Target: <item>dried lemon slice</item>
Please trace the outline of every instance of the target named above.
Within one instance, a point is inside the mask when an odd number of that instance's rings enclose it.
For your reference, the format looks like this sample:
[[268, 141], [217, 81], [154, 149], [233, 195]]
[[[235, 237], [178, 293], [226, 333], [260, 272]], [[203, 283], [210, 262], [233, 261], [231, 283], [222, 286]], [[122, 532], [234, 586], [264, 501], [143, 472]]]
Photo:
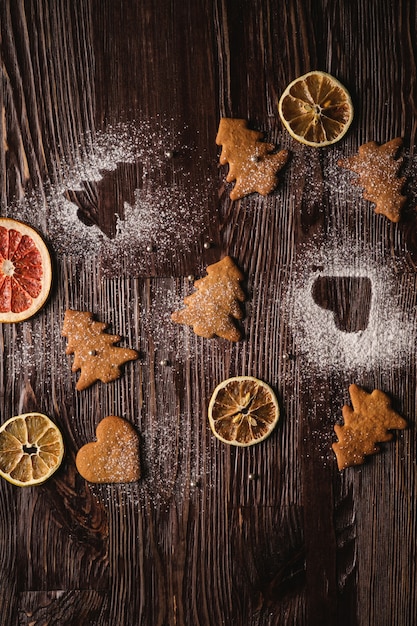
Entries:
[[31, 486], [43, 483], [56, 471], [61, 463], [64, 452], [64, 446], [62, 436], [56, 425], [45, 415], [38, 413], [28, 413], [10, 418], [0, 428], [0, 475], [8, 481], [17, 486]]
[[280, 117], [285, 127], [293, 138], [304, 144], [315, 147], [330, 145], [340, 140], [346, 133], [353, 119], [353, 106], [350, 95], [346, 89], [336, 78], [322, 71], [312, 71], [296, 79], [287, 86], [279, 101], [278, 108]]
[[214, 391], [208, 407], [208, 417], [211, 428], [215, 436], [223, 442], [228, 444], [245, 447], [261, 442], [268, 437], [278, 422], [280, 413], [278, 402], [274, 393], [270, 387], [262, 381], [250, 376], [240, 376], [227, 379], [218, 385]]

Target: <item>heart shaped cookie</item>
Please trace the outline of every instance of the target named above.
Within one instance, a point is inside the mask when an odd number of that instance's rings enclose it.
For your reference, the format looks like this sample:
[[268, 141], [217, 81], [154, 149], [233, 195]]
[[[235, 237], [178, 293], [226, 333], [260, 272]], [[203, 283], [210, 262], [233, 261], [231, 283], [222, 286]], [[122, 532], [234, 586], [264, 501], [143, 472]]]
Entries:
[[90, 482], [99, 483], [125, 483], [137, 481], [141, 477], [139, 449], [139, 436], [133, 426], [124, 419], [116, 416], [106, 416], [98, 425], [96, 431], [97, 441], [88, 443], [79, 450], [76, 457], [76, 467], [83, 478]]

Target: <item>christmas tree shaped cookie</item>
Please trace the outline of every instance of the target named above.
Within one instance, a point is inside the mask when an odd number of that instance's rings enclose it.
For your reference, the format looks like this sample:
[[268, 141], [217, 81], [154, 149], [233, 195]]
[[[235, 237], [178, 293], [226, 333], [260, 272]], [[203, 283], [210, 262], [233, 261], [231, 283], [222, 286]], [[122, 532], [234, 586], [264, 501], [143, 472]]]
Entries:
[[254, 192], [266, 195], [273, 191], [278, 183], [277, 174], [288, 160], [289, 153], [286, 149], [274, 153], [275, 145], [261, 141], [263, 133], [249, 129], [245, 119], [221, 118], [215, 143], [222, 146], [220, 158], [220, 164], [229, 164], [229, 171], [226, 178], [227, 182], [237, 181], [230, 194], [231, 200], [236, 200]]
[[389, 431], [393, 429], [405, 429], [407, 425], [406, 421], [392, 409], [390, 399], [386, 394], [379, 390], [369, 393], [353, 383], [349, 388], [353, 408], [345, 405], [342, 410], [345, 425], [335, 425], [334, 429], [338, 439], [332, 446], [337, 458], [338, 468], [342, 470], [348, 467], [364, 463], [365, 456], [375, 454], [380, 451], [375, 443], [390, 441], [393, 436]]
[[220, 261], [207, 267], [207, 276], [193, 283], [197, 291], [184, 299], [185, 308], [172, 313], [172, 320], [177, 323], [191, 325], [197, 335], [207, 338], [218, 336], [233, 341], [238, 341], [241, 337], [241, 333], [234, 320], [242, 320], [243, 314], [239, 303], [246, 299], [240, 285], [243, 275], [230, 257], [227, 256]]
[[402, 163], [402, 158], [395, 158], [402, 143], [402, 138], [396, 138], [380, 146], [374, 140], [359, 147], [358, 154], [338, 161], [338, 165], [354, 172], [358, 177], [351, 182], [364, 188], [363, 197], [375, 204], [375, 213], [384, 215], [393, 222], [399, 222], [401, 215], [401, 211], [406, 199], [401, 191], [406, 179], [397, 177]]
[[85, 389], [98, 380], [107, 383], [116, 380], [121, 374], [121, 366], [125, 363], [138, 358], [137, 351], [127, 348], [113, 346], [122, 338], [118, 335], [112, 335], [104, 332], [107, 326], [106, 324], [93, 320], [92, 313], [73, 310], [66, 310], [62, 333], [68, 340], [66, 353], [75, 355], [72, 369], [73, 373], [81, 369], [81, 373], [75, 388], [80, 391]]

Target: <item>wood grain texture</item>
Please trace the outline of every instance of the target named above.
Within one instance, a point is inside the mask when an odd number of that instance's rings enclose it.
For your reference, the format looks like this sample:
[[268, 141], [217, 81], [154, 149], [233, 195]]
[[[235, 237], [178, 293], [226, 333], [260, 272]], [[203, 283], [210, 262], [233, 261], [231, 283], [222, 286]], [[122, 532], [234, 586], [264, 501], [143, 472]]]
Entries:
[[[46, 237], [54, 262], [54, 283], [49, 302], [35, 318], [21, 324], [0, 326], [0, 418], [36, 409], [49, 415], [62, 428], [67, 452], [61, 469], [42, 487], [22, 490], [0, 481], [0, 621], [1, 625], [182, 626], [405, 626], [417, 622], [415, 388], [416, 235], [415, 146], [417, 125], [416, 14], [414, 1], [259, 0], [0, 0], [0, 213], [30, 221]], [[291, 296], [315, 275], [321, 276], [308, 296], [329, 313], [342, 336], [367, 328], [379, 285], [388, 277], [394, 287], [385, 307], [401, 314], [393, 319], [410, 332], [387, 365], [370, 355], [370, 366], [347, 370], [313, 354], [297, 333]], [[295, 143], [283, 130], [277, 115], [277, 99], [291, 79], [314, 68], [336, 75], [349, 88], [355, 107], [354, 123], [345, 138], [333, 148], [314, 150]], [[169, 318], [208, 266], [229, 253], [244, 272], [246, 296], [243, 341], [205, 340]], [[262, 377], [277, 393], [282, 413], [278, 427], [264, 443], [245, 449], [225, 446], [212, 436], [207, 419], [207, 405], [217, 383], [234, 374]], [[338, 472], [331, 446], [351, 382], [388, 393], [411, 426], [362, 467]], [[273, 194], [231, 201], [215, 138], [221, 116], [244, 118], [270, 142], [292, 153]], [[121, 378], [107, 386], [99, 383], [79, 394], [61, 330], [66, 308], [92, 311], [127, 346], [139, 350], [140, 359], [125, 366]], [[352, 155], [365, 140], [384, 142], [397, 136], [404, 137], [407, 205], [399, 225], [378, 216], [336, 164], [340, 155]], [[89, 485], [75, 470], [75, 454], [80, 447], [94, 438], [98, 421], [110, 413], [124, 417], [139, 429], [143, 478], [133, 485]], [[138, 232], [160, 214], [169, 225], [163, 233], [154, 227], [117, 249], [118, 234], [131, 208], [142, 203], [149, 208], [137, 223]], [[393, 341], [381, 331], [375, 338], [374, 350]]]

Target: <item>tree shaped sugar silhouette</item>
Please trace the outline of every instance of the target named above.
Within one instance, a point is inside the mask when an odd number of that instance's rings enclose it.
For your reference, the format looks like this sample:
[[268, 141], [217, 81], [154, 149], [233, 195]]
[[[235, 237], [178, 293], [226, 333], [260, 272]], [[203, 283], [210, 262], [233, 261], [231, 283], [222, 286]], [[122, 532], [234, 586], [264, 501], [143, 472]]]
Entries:
[[404, 429], [407, 425], [406, 421], [392, 409], [390, 399], [386, 394], [379, 390], [369, 393], [353, 383], [349, 388], [353, 408], [345, 405], [342, 410], [344, 425], [335, 425], [334, 429], [339, 441], [331, 445], [336, 455], [339, 469], [344, 469], [350, 466], [362, 464], [366, 455], [376, 454], [379, 450], [375, 443], [390, 441], [393, 436], [388, 430], [395, 429]]
[[232, 201], [257, 191], [262, 195], [266, 195], [274, 190], [278, 183], [277, 173], [284, 165], [288, 159], [289, 154], [287, 150], [282, 150], [274, 153], [275, 145], [261, 141], [263, 133], [249, 129], [245, 119], [221, 118], [215, 143], [222, 146], [220, 161], [222, 165], [229, 163], [229, 171], [226, 178], [227, 182], [237, 181], [230, 194]]
[[230, 257], [227, 256], [220, 261], [207, 267], [207, 276], [195, 282], [196, 292], [184, 298], [185, 308], [172, 313], [172, 320], [177, 323], [191, 325], [197, 335], [207, 338], [218, 336], [233, 341], [238, 341], [242, 336], [234, 321], [242, 319], [243, 314], [239, 303], [245, 301], [245, 296], [240, 286], [240, 281], [244, 278], [242, 273]]
[[104, 332], [107, 326], [105, 323], [94, 321], [91, 313], [73, 310], [67, 310], [65, 314], [62, 333], [68, 340], [66, 353], [75, 355], [72, 369], [73, 373], [81, 369], [81, 373], [75, 388], [80, 391], [88, 387], [99, 380], [105, 383], [113, 381], [119, 377], [121, 373], [120, 367], [125, 363], [138, 358], [138, 353], [132, 349], [113, 346], [122, 338], [118, 335], [112, 335]]
[[364, 188], [363, 198], [375, 204], [375, 213], [384, 215], [393, 222], [399, 222], [401, 215], [401, 210], [407, 198], [400, 193], [406, 179], [398, 177], [402, 162], [402, 158], [395, 158], [402, 143], [402, 138], [396, 138], [379, 146], [374, 140], [360, 146], [357, 154], [338, 161], [339, 166], [350, 170], [359, 176], [351, 182]]
[[99, 170], [102, 177], [99, 181], [83, 180], [81, 189], [70, 189], [65, 191], [64, 197], [78, 207], [77, 215], [81, 221], [87, 225], [96, 225], [110, 238], [115, 237], [117, 216], [124, 217], [124, 202], [133, 205], [135, 201], [135, 190], [140, 187], [141, 178], [139, 174], [139, 168], [137, 163], [131, 163], [119, 162], [114, 170]]

